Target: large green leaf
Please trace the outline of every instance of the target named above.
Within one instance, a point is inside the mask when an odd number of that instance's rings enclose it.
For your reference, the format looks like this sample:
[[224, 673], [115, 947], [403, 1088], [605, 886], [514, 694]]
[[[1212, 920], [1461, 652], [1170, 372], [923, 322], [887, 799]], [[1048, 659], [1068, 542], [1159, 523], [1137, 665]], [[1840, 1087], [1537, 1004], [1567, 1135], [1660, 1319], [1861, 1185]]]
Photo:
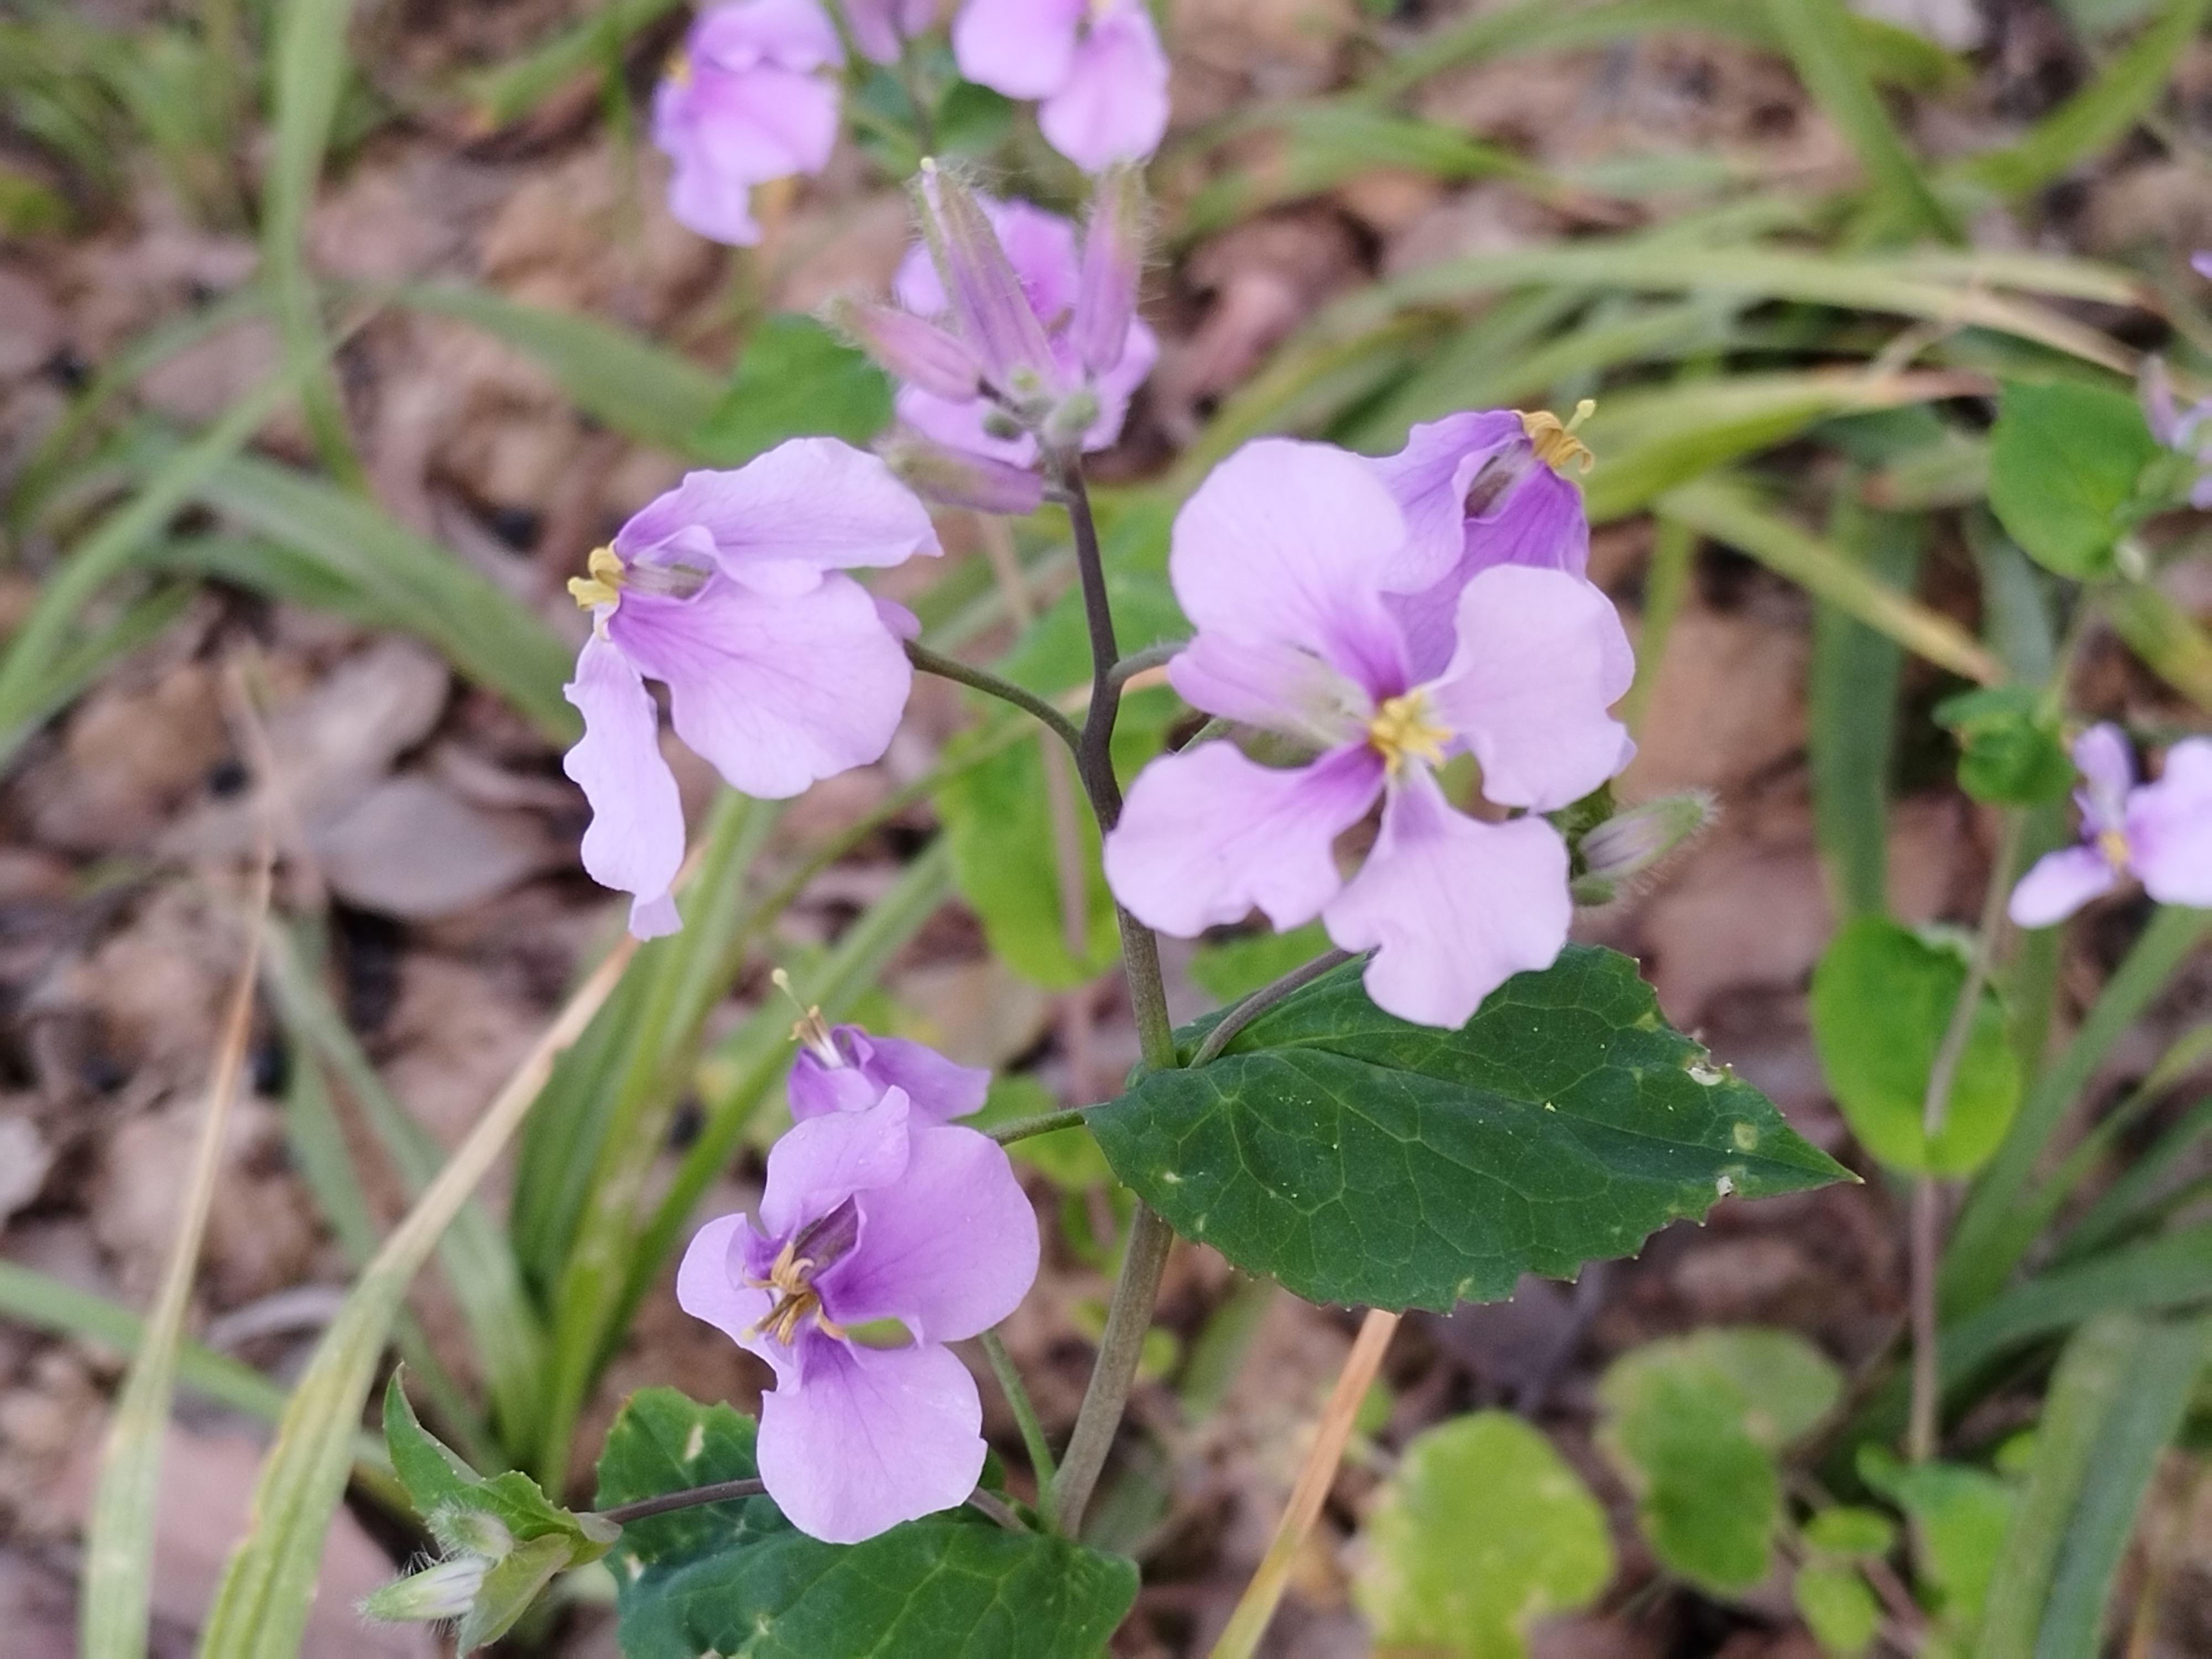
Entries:
[[2133, 520], [2129, 510], [2145, 468], [2160, 452], [2134, 400], [2109, 388], [2057, 383], [2046, 385], [2008, 385], [2003, 390], [1991, 441], [1990, 505], [2007, 532], [2036, 561], [2060, 575], [2083, 578], [2112, 574], [2115, 544]]
[[1363, 1534], [1367, 1548], [1354, 1595], [1383, 1646], [1474, 1659], [1522, 1659], [1528, 1626], [1540, 1618], [1586, 1606], [1613, 1577], [1613, 1556], [1603, 1509], [1541, 1431], [1505, 1412], [1490, 1411], [1454, 1419], [1423, 1432], [1408, 1444]]
[[1934, 1066], [1968, 975], [1962, 955], [1881, 916], [1863, 916], [1846, 926], [1829, 945], [1814, 975], [1810, 1005], [1816, 1047], [1831, 1090], [1860, 1143], [1887, 1165], [1911, 1174], [1970, 1174], [1994, 1152], [2012, 1121], [2022, 1092], [2017, 1060], [2007, 1039], [2002, 1010], [1993, 994], [1984, 992], [1957, 1065], [1942, 1125], [1932, 1138], [1925, 1133], [1923, 1109]]
[[[714, 1652], [726, 1659], [931, 1659], [975, 1655], [1030, 1653], [1075, 1659], [1101, 1652], [1136, 1595], [1135, 1565], [1039, 1532], [1009, 1532], [966, 1509], [908, 1522], [858, 1546], [826, 1545], [795, 1530], [766, 1497], [686, 1509], [628, 1524], [612, 1554], [623, 1650], [633, 1659]], [[611, 1431], [599, 1464], [599, 1502], [603, 1508], [687, 1487], [756, 1477], [755, 1423], [723, 1405], [701, 1406], [672, 1389], [653, 1388], [633, 1395]]]
[[[1399, 1308], [1504, 1297], [1525, 1271], [1571, 1276], [1585, 1261], [1626, 1255], [1669, 1219], [1701, 1217], [1718, 1197], [1796, 1191], [1847, 1177], [1840, 1167], [1796, 1134], [1759, 1092], [1711, 1064], [1705, 1049], [1667, 1025], [1630, 959], [1603, 949], [1570, 945], [1551, 969], [1512, 978], [1458, 1031], [1417, 1026], [1382, 1012], [1365, 996], [1356, 963], [1323, 976], [1259, 1016], [1205, 1068], [1155, 1072], [1089, 1120], [1117, 1175], [1183, 1234], [1313, 1300]], [[1188, 1054], [1210, 1019], [1178, 1034]]]
[[1646, 1345], [1617, 1360], [1601, 1381], [1598, 1397], [1606, 1414], [1600, 1441], [1638, 1494], [1639, 1523], [1662, 1565], [1699, 1585], [1723, 1593], [1745, 1590], [1765, 1578], [1771, 1565], [1771, 1543], [1780, 1518], [1781, 1484], [1774, 1455], [1810, 1429], [1832, 1407], [1842, 1389], [1838, 1371], [1799, 1337], [1777, 1329], [1713, 1330]]

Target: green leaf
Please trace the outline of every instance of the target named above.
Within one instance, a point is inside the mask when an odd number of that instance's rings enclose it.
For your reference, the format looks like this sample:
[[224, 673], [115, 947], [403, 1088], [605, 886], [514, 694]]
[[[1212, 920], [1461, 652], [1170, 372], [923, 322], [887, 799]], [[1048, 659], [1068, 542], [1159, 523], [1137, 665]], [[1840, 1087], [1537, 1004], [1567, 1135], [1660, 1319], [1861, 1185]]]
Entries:
[[727, 393], [698, 435], [696, 448], [719, 466], [737, 466], [794, 435], [827, 435], [864, 445], [890, 424], [892, 396], [889, 379], [864, 354], [842, 342], [810, 316], [780, 313], [763, 319], [750, 337]]
[[1996, 1150], [2018, 1108], [2021, 1090], [2017, 1058], [2007, 1039], [2002, 1011], [1993, 993], [1984, 992], [1954, 1074], [1945, 1121], [1932, 1141], [1924, 1131], [1923, 1109], [1935, 1060], [1967, 977], [1968, 965], [1957, 950], [1939, 946], [1884, 917], [1867, 916], [1850, 922], [1832, 939], [1814, 974], [1810, 1004], [1815, 1044], [1828, 1085], [1853, 1132], [1868, 1151], [1888, 1166], [1908, 1173], [1954, 1176], [1972, 1172]]
[[1805, 1542], [1812, 1549], [1841, 1556], [1877, 1558], [1885, 1556], [1894, 1547], [1897, 1530], [1888, 1517], [1875, 1510], [1853, 1506], [1839, 1506], [1821, 1510], [1807, 1522], [1802, 1530]]
[[439, 1513], [461, 1510], [492, 1516], [519, 1542], [553, 1535], [576, 1547], [575, 1562], [596, 1559], [617, 1536], [617, 1528], [595, 1516], [578, 1515], [550, 1501], [530, 1477], [511, 1469], [488, 1479], [479, 1474], [423, 1428], [406, 1396], [399, 1370], [387, 1382], [383, 1407], [383, 1426], [395, 1469], [416, 1507], [437, 1528]]
[[1353, 1591], [1358, 1606], [1374, 1625], [1378, 1644], [1473, 1659], [1522, 1659], [1529, 1624], [1549, 1614], [1581, 1609], [1602, 1589], [1613, 1573], [1613, 1555], [1603, 1509], [1543, 1433], [1509, 1413], [1492, 1410], [1456, 1419], [1426, 1431], [1408, 1444], [1363, 1530], [1366, 1553]]
[[[629, 1524], [612, 1556], [623, 1650], [634, 1656], [714, 1653], [728, 1659], [933, 1659], [995, 1653], [1036, 1653], [1075, 1659], [1100, 1653], [1135, 1597], [1135, 1565], [1042, 1533], [1006, 1531], [966, 1508], [905, 1523], [858, 1546], [826, 1545], [794, 1530], [766, 1497], [683, 1510]], [[653, 1388], [634, 1394], [610, 1432], [599, 1464], [599, 1503], [605, 1507], [693, 1486], [756, 1477], [755, 1424], [723, 1405], [700, 1406], [672, 1389]]]
[[[1571, 1276], [1585, 1261], [1625, 1255], [1668, 1219], [1701, 1217], [1718, 1197], [1805, 1190], [1847, 1174], [1794, 1133], [1759, 1092], [1711, 1065], [1705, 1050], [1667, 1025], [1630, 959], [1602, 949], [1571, 945], [1551, 969], [1509, 980], [1458, 1032], [1414, 1025], [1379, 1011], [1365, 995], [1355, 963], [1326, 975], [1257, 1017], [1211, 1065], [1152, 1073], [1088, 1119], [1116, 1173], [1182, 1234], [1316, 1302], [1436, 1309], [1507, 1295], [1524, 1271]], [[1210, 1018], [1177, 1034], [1186, 1054], [1212, 1026]]]
[[1770, 1567], [1771, 1540], [1781, 1519], [1781, 1486], [1774, 1455], [1825, 1417], [1841, 1393], [1840, 1374], [1802, 1339], [1782, 1331], [1734, 1328], [1650, 1343], [1620, 1358], [1601, 1379], [1597, 1397], [1606, 1414], [1599, 1440], [1638, 1494], [1639, 1522], [1662, 1565], [1708, 1589], [1724, 1594], [1747, 1589], [1764, 1579]]
[[1937, 704], [1933, 713], [1936, 722], [1954, 732], [1961, 750], [1959, 775], [1961, 787], [1973, 799], [1989, 805], [2033, 805], [2060, 799], [2073, 786], [2075, 768], [2061, 740], [2055, 714], [2045, 712], [2041, 694], [2033, 687], [2010, 684], [1960, 694]]
[[1917, 1577], [1936, 1594], [1934, 1607], [1953, 1631], [1968, 1635], [1979, 1621], [1991, 1577], [2019, 1500], [2017, 1486], [1978, 1468], [1934, 1462], [1904, 1465], [1879, 1446], [1868, 1445], [1858, 1455], [1858, 1472], [1869, 1486], [1899, 1505], [1912, 1521]]
[[2037, 562], [2059, 575], [2083, 579], [2113, 574], [2115, 544], [2133, 522], [2128, 510], [2145, 468], [2160, 452], [2133, 398], [2109, 388], [2060, 382], [2044, 385], [2008, 384], [2003, 388], [1990, 444], [1990, 506], [2008, 534]]
[[1793, 1601], [1825, 1653], [1853, 1657], [1868, 1650], [1878, 1633], [1881, 1617], [1879, 1600], [1856, 1568], [1808, 1565], [1797, 1571], [1792, 1587]]

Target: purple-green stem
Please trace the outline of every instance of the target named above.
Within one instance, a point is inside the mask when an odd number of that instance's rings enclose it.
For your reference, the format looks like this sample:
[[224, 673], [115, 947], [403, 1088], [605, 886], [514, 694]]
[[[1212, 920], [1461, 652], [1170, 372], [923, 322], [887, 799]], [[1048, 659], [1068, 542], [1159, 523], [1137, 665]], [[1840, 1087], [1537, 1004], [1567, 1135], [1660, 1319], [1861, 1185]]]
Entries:
[[[1922, 1463], [1936, 1455], [1940, 1426], [1940, 1328], [1937, 1283], [1944, 1226], [1944, 1188], [1934, 1175], [1923, 1172], [1913, 1181], [1909, 1228], [1910, 1297], [1913, 1352], [1907, 1439], [1908, 1460]], [[1923, 1108], [1923, 1143], [1930, 1149], [1945, 1124], [1956, 1079], [2006, 927], [2008, 902], [2023, 832], [2025, 813], [2007, 813], [1985, 894], [1969, 969], [1933, 1061]]]

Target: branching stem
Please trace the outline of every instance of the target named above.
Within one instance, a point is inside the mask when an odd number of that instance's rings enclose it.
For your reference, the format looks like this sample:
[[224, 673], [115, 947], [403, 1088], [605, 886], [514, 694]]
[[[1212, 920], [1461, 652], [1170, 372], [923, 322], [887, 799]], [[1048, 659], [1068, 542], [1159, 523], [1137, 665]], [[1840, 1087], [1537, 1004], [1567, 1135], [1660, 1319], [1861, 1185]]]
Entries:
[[1023, 709], [1049, 728], [1080, 758], [1085, 734], [1049, 702], [1000, 677], [927, 647], [910, 640], [905, 643], [906, 656], [917, 670], [966, 685]]

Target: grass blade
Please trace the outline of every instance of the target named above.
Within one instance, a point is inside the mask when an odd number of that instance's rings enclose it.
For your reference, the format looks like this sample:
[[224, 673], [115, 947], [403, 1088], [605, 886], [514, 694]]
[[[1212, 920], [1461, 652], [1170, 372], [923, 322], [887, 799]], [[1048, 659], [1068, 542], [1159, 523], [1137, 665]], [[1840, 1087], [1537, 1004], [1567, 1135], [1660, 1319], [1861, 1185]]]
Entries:
[[1913, 157], [1906, 149], [1863, 64], [1853, 52], [1852, 18], [1838, 0], [1767, 0], [1765, 14], [1775, 35], [1791, 59], [1803, 84], [1851, 144], [1886, 206], [1888, 220], [1908, 234], [1916, 230], [1950, 241], [1960, 239], [1954, 216], [1936, 199]]
[[1941, 1289], [1947, 1315], [1972, 1311], [1993, 1297], [2041, 1231], [2042, 1210], [2021, 1202], [2034, 1171], [2074, 1101], [2117, 1041], [2137, 1020], [2212, 929], [2212, 911], [2161, 906], [2065, 1048], [2029, 1091], [2003, 1144], [1972, 1188], [1946, 1252]]
[[2212, 711], [2212, 638], [2184, 611], [2160, 589], [2141, 582], [2115, 586], [2099, 597], [2106, 614], [2130, 649], [2154, 672], [2207, 711]]
[[[1888, 811], [1903, 653], [1898, 641], [1825, 601], [1816, 605], [1809, 689], [1809, 744], [1815, 830], [1838, 918], [1886, 914]], [[1873, 513], [1857, 504], [1851, 480], [1838, 493], [1831, 526], [1832, 544], [1886, 588], [1910, 595], [1920, 563], [1923, 520]]]
[[574, 655], [532, 612], [444, 549], [409, 532], [368, 501], [294, 469], [256, 459], [220, 459], [194, 479], [189, 493], [356, 588], [401, 626], [437, 648], [465, 677], [504, 697], [556, 744], [572, 743], [581, 731], [578, 716], [561, 695]]
[[0, 659], [0, 765], [11, 757], [44, 714], [51, 712], [56, 663], [64, 652], [67, 634], [85, 605], [126, 569], [168, 518], [269, 419], [292, 389], [291, 376], [282, 373], [258, 386], [198, 439], [169, 457], [154, 471], [134, 498], [104, 519], [43, 583], [31, 611], [9, 638], [4, 659]]
[[2037, 1633], [2057, 1559], [2090, 1470], [2101, 1433], [2116, 1407], [2130, 1388], [2148, 1335], [2148, 1321], [2133, 1313], [2104, 1313], [2084, 1325], [2065, 1348], [2045, 1401], [2028, 1485], [2007, 1536], [1989, 1587], [1975, 1659], [2013, 1659], [2038, 1651]]
[[268, 910], [273, 879], [273, 853], [264, 844], [255, 879], [246, 951], [219, 1038], [200, 1128], [185, 1182], [175, 1240], [136, 1355], [127, 1372], [109, 1423], [86, 1540], [79, 1650], [92, 1659], [136, 1659], [148, 1650], [156, 1508], [161, 1462], [190, 1296], [222, 1164], [226, 1126], [240, 1082], [251, 1030], [262, 922]]
[[2126, 1384], [2112, 1402], [2089, 1458], [2087, 1472], [2057, 1558], [2036, 1639], [2035, 1659], [2065, 1659], [2097, 1650], [2106, 1601], [2160, 1458], [2182, 1424], [2212, 1340], [2212, 1320], [2201, 1316], [2170, 1323], [2154, 1323], [2145, 1334]]
[[723, 381], [691, 362], [635, 333], [593, 318], [520, 303], [481, 287], [442, 282], [412, 285], [392, 292], [388, 298], [402, 306], [455, 318], [483, 330], [538, 362], [581, 410], [617, 431], [702, 462], [714, 458], [700, 447], [708, 422], [724, 398]]
[[1836, 548], [1769, 511], [1739, 482], [1717, 476], [1672, 490], [1656, 503], [1659, 513], [1745, 552], [1825, 602], [1929, 660], [1978, 683], [1990, 684], [2003, 678], [2000, 667], [1988, 651], [1956, 623], [1891, 588]]
[[635, 947], [625, 939], [577, 990], [398, 1227], [388, 1237], [325, 1334], [290, 1401], [256, 1487], [251, 1530], [229, 1560], [201, 1637], [201, 1652], [229, 1659], [295, 1659], [313, 1593], [324, 1534], [343, 1492], [347, 1457], [388, 1335], [410, 1284], [447, 1226], [509, 1141], [542, 1089], [557, 1054], [574, 1040], [617, 982]]
[[[479, 1200], [471, 1197], [462, 1205], [437, 1246], [442, 1268], [467, 1324], [492, 1407], [493, 1419], [508, 1446], [523, 1435], [533, 1415], [543, 1379], [545, 1335], [525, 1293], [520, 1272], [503, 1232]], [[434, 1139], [389, 1093], [321, 985], [297, 936], [272, 926], [264, 946], [265, 981], [290, 1032], [322, 1063], [331, 1067], [365, 1115], [410, 1200], [419, 1197], [434, 1178], [444, 1154]], [[424, 1373], [447, 1415], [452, 1415], [454, 1390], [436, 1386], [443, 1369], [434, 1365]], [[347, 1158], [341, 1135], [337, 1146], [320, 1152], [319, 1162]], [[337, 1126], [326, 1104], [322, 1120], [334, 1133]], [[373, 1230], [361, 1255], [363, 1261], [374, 1251]], [[365, 1210], [350, 1225], [356, 1233], [366, 1218]], [[319, 1189], [338, 1177], [330, 1170]]]
[[2160, 100], [2183, 54], [2199, 33], [2212, 0], [2168, 0], [2164, 15], [2080, 91], [2038, 123], [2019, 142], [2004, 149], [1970, 158], [1955, 168], [1957, 177], [2008, 198], [2019, 198], [2045, 186], [2123, 137]]
[[264, 276], [291, 371], [299, 379], [304, 414], [323, 463], [351, 489], [365, 490], [367, 479], [349, 433], [339, 386], [329, 366], [330, 352], [316, 288], [306, 263], [307, 223], [348, 69], [347, 37], [353, 0], [282, 0], [274, 18], [270, 70], [273, 129], [262, 201], [262, 250]]

